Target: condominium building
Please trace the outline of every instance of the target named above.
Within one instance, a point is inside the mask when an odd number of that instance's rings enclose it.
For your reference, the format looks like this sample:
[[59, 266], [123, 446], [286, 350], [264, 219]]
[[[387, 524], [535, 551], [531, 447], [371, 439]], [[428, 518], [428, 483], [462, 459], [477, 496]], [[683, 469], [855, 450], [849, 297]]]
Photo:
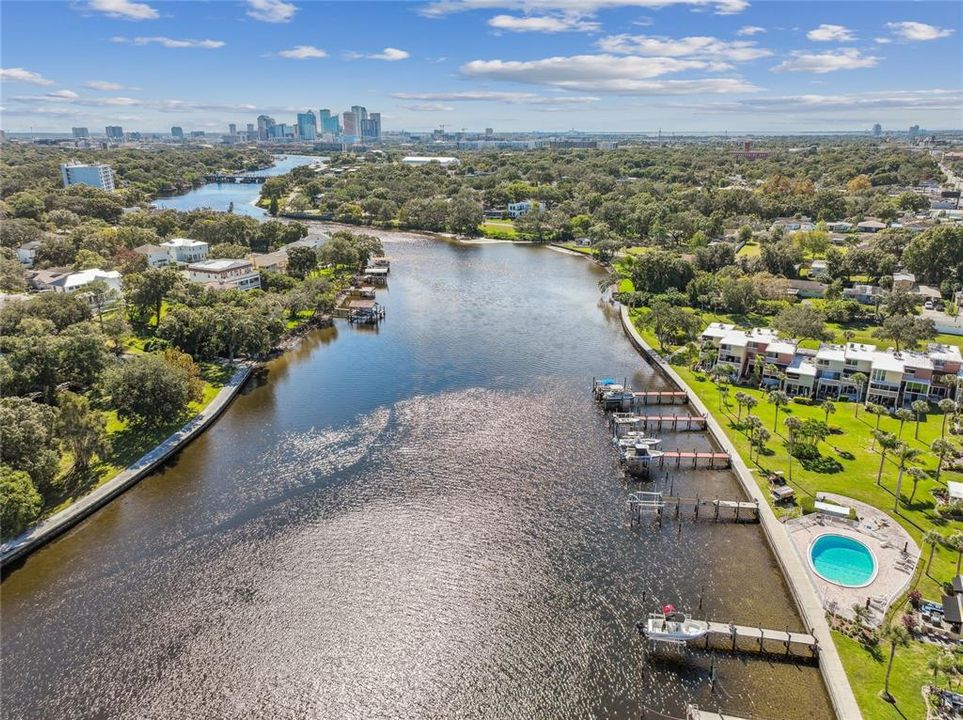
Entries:
[[308, 111], [297, 114], [297, 119], [298, 137], [302, 140], [313, 141], [317, 139], [317, 121], [313, 111]]
[[89, 138], [89, 131], [87, 127], [72, 127], [72, 134], [73, 138], [78, 139], [84, 139]]
[[122, 126], [105, 126], [105, 133], [107, 140], [124, 140], [124, 132]]
[[66, 163], [59, 166], [64, 187], [80, 184], [96, 187], [111, 193], [115, 189], [113, 172], [109, 165], [101, 164], [94, 164]]
[[[875, 345], [859, 343], [823, 344], [816, 351], [799, 348], [795, 341], [779, 339], [776, 332], [768, 328], [738, 329], [729, 324], [712, 323], [701, 334], [703, 346], [716, 349], [715, 364], [728, 364], [735, 378], [746, 379], [758, 373], [761, 386], [779, 387], [789, 394], [820, 398], [845, 398], [899, 408], [920, 399], [934, 401], [954, 396], [954, 391], [941, 380], [946, 374], [963, 380], [963, 357], [957, 346], [932, 343], [923, 351], [878, 350]], [[862, 385], [852, 379], [858, 372], [867, 379]]]

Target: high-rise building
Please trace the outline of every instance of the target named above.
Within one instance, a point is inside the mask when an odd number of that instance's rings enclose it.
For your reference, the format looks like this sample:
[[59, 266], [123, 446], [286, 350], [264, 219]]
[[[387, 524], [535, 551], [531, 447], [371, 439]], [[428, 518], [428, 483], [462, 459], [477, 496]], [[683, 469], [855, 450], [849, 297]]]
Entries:
[[920, 133], [920, 125], [914, 125], [909, 127], [908, 133], [910, 138], [916, 138]]
[[486, 127], [484, 133], [486, 137], [491, 137], [493, 134], [493, 128], [488, 127], [487, 129]]
[[124, 136], [123, 128], [120, 126], [105, 126], [105, 134], [108, 140], [123, 140]]
[[319, 122], [321, 131], [326, 134], [338, 135], [341, 131], [339, 120], [337, 115], [332, 115], [331, 110], [329, 109], [321, 109], [319, 112]]
[[345, 111], [342, 116], [342, 130], [344, 135], [351, 136], [359, 136], [359, 128], [358, 117], [356, 113], [352, 111]]
[[255, 125], [256, 124], [251, 123], [247, 123], [246, 126], [246, 130], [248, 134], [256, 132]]
[[111, 192], [115, 189], [113, 173], [109, 165], [100, 164], [92, 165], [76, 163], [60, 164], [61, 177], [65, 188], [71, 185], [82, 184], [97, 187], [106, 191]]
[[80, 139], [89, 138], [89, 133], [88, 128], [84, 127], [72, 127], [72, 134], [75, 139]]
[[371, 113], [369, 117], [360, 121], [362, 139], [380, 140], [381, 136], [381, 124], [380, 113]]
[[182, 140], [184, 137], [184, 132], [182, 127], [176, 126], [172, 126], [171, 129], [171, 135], [173, 139]]
[[234, 136], [237, 134], [237, 125], [234, 123], [232, 123], [228, 125], [228, 131], [229, 135]]
[[351, 112], [355, 114], [356, 118], [360, 126], [360, 121], [367, 119], [368, 115], [366, 108], [363, 106], [358, 106], [356, 105], [351, 107]]
[[258, 140], [265, 141], [271, 136], [270, 129], [276, 125], [276, 121], [272, 118], [266, 115], [260, 115], [257, 119]]
[[882, 129], [881, 124], [877, 123], [875, 125], [874, 123], [872, 130], [872, 134], [877, 137], [881, 136], [882, 132]]
[[298, 136], [301, 140], [312, 141], [317, 140], [317, 121], [313, 111], [309, 110], [302, 113], [297, 113], [297, 120]]

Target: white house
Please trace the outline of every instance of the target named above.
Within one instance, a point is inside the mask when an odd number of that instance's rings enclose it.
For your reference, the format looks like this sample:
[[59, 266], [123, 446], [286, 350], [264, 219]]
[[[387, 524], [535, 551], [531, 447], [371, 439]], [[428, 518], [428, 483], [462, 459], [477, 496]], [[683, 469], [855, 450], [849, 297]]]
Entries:
[[19, 261], [24, 265], [28, 267], [32, 266], [35, 260], [36, 252], [40, 245], [40, 241], [31, 241], [20, 246], [17, 250], [17, 256]]
[[539, 203], [531, 200], [527, 200], [515, 203], [509, 203], [507, 206], [507, 212], [510, 218], [518, 218], [526, 214], [539, 207]]
[[184, 272], [190, 280], [212, 286], [218, 289], [232, 289], [247, 290], [260, 288], [260, 275], [250, 260], [222, 259], [215, 259], [189, 264]]
[[202, 241], [185, 238], [175, 238], [161, 243], [161, 247], [166, 248], [171, 262], [182, 264], [195, 263], [203, 260], [207, 257], [209, 250], [209, 244]]
[[118, 271], [106, 271], [98, 269], [89, 269], [63, 276], [51, 283], [51, 288], [56, 292], [67, 292], [71, 293], [84, 290], [89, 285], [95, 281], [102, 281], [115, 293], [119, 294], [122, 288], [121, 275]]
[[167, 247], [149, 244], [145, 244], [133, 249], [134, 252], [146, 258], [148, 266], [152, 268], [162, 267], [171, 263], [170, 255]]

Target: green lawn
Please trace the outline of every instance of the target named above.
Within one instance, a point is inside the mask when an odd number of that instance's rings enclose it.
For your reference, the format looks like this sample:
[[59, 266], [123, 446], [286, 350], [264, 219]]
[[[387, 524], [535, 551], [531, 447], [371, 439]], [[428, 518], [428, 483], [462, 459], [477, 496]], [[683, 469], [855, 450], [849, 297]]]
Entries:
[[761, 255], [761, 245], [756, 241], [749, 241], [738, 251], [737, 256], [750, 257], [755, 257]]
[[512, 240], [518, 237], [513, 221], [509, 220], [485, 220], [481, 226], [481, 232], [484, 237], [495, 239], [505, 239]]

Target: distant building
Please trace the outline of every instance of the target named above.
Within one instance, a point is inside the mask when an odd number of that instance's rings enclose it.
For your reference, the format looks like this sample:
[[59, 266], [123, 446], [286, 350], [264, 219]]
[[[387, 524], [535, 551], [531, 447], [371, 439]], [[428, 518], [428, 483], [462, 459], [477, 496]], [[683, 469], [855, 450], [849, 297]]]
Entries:
[[875, 125], [874, 123], [872, 130], [872, 134], [877, 137], [878, 137], [882, 135], [882, 128], [880, 124], [876, 123]]
[[192, 263], [201, 261], [208, 257], [209, 245], [207, 242], [186, 238], [174, 238], [161, 243], [161, 247], [166, 248], [171, 262], [178, 263]]
[[517, 218], [525, 215], [534, 210], [539, 208], [539, 203], [531, 200], [526, 200], [515, 203], [509, 203], [507, 206], [507, 213], [510, 218]]
[[347, 111], [342, 114], [342, 134], [350, 136], [359, 136], [359, 129], [358, 116], [353, 112]]
[[188, 265], [185, 271], [188, 279], [221, 289], [232, 289], [247, 290], [260, 288], [260, 275], [250, 260], [218, 259], [216, 260], [206, 260]]
[[122, 126], [105, 126], [105, 133], [107, 140], [124, 140], [124, 132]]
[[172, 126], [171, 129], [171, 135], [173, 139], [182, 140], [184, 139], [184, 132], [182, 127], [176, 126]]
[[857, 224], [856, 228], [859, 233], [875, 233], [881, 230], [886, 229], [887, 225], [879, 220], [872, 219], [868, 219]]
[[297, 114], [297, 120], [298, 136], [301, 140], [312, 141], [317, 140], [317, 121], [313, 111], [309, 110], [305, 112]]
[[380, 140], [381, 136], [381, 120], [380, 113], [371, 113], [369, 117], [361, 121], [361, 133], [363, 140]]
[[332, 114], [330, 109], [320, 109], [319, 114], [320, 131], [325, 134], [338, 135], [341, 133], [341, 129], [338, 117]]
[[202, 138], [206, 137], [206, 132], [204, 131], [191, 131], [190, 133], [190, 137], [193, 138]]
[[915, 138], [919, 136], [920, 132], [920, 125], [914, 125], [909, 127], [908, 132], [909, 138]]
[[108, 192], [115, 190], [113, 171], [109, 165], [101, 164], [92, 165], [75, 163], [60, 164], [61, 177], [65, 188], [71, 185], [83, 184], [99, 188]]
[[76, 139], [84, 139], [89, 138], [89, 133], [88, 128], [84, 127], [72, 127], [72, 136]]
[[233, 123], [232, 123], [228, 125], [228, 134], [234, 137], [237, 133], [237, 125]]
[[746, 140], [743, 144], [743, 149], [740, 151], [733, 151], [732, 155], [738, 158], [750, 160], [761, 160], [768, 159], [772, 153], [768, 151], [753, 150], [751, 140]]
[[271, 128], [276, 125], [276, 121], [268, 115], [260, 115], [257, 119], [257, 128], [258, 140], [263, 142], [269, 140]]

